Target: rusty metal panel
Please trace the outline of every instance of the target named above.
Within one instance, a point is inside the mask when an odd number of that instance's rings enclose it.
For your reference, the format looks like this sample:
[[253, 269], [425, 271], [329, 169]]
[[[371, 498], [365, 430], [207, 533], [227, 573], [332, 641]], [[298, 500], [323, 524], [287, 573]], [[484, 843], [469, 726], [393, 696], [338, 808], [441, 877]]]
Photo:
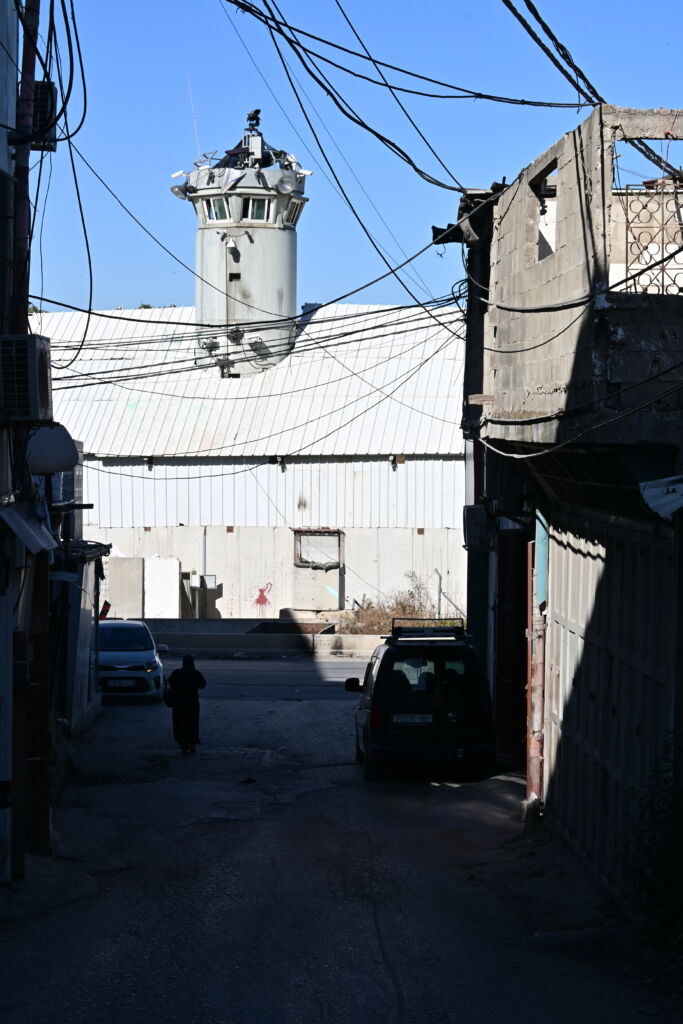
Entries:
[[545, 730], [545, 800], [548, 817], [608, 884], [618, 890], [621, 874], [619, 843], [634, 790], [647, 784], [650, 770], [661, 756], [673, 723], [674, 607], [673, 539], [670, 529], [589, 514], [555, 518], [550, 527], [549, 595], [546, 676]]

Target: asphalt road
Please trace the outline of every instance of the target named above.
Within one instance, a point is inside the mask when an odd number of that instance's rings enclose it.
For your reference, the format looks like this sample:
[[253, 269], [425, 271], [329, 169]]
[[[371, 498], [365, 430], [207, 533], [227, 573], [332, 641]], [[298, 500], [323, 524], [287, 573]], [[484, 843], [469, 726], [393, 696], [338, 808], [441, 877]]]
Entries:
[[[316, 661], [306, 658], [280, 658], [261, 661], [248, 659], [232, 659], [224, 661], [207, 659], [198, 664], [207, 680], [207, 695], [215, 699], [322, 700], [355, 699], [344, 694], [344, 680], [350, 676], [362, 677], [368, 662], [339, 657], [326, 661]], [[165, 658], [164, 665], [166, 677], [181, 663], [179, 659]]]
[[300, 1024], [356, 1024], [541, 1024], [568, 1021], [620, 1024], [644, 1014], [677, 1021], [671, 1002], [655, 995], [629, 928], [605, 910], [605, 898], [559, 845], [543, 833], [524, 837], [518, 813], [523, 781], [512, 773], [480, 781], [411, 773], [368, 784], [353, 759], [352, 696], [343, 692], [343, 679], [359, 666], [345, 660], [319, 664], [304, 661], [203, 663], [208, 683], [202, 702], [202, 744], [196, 757], [182, 758], [172, 744], [168, 709], [158, 705], [109, 705], [84, 739], [74, 745], [74, 774], [54, 823], [61, 836], [59, 866], [65, 873], [64, 904], [0, 924], [0, 1017], [9, 1024]]

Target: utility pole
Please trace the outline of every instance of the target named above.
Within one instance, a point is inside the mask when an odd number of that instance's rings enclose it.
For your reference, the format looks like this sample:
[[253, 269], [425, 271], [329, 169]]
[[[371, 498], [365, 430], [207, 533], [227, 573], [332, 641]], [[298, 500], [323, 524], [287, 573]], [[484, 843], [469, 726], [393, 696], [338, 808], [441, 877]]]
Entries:
[[[50, 848], [49, 772], [50, 735], [49, 665], [48, 654], [49, 630], [49, 568], [47, 554], [29, 557], [24, 581], [29, 608], [21, 626], [15, 633], [15, 673], [13, 717], [14, 757], [12, 849], [12, 873], [15, 878], [24, 877], [24, 852], [27, 847], [36, 853], [48, 853]], [[15, 183], [14, 285], [12, 316], [13, 334], [24, 335], [29, 333], [28, 317], [31, 227], [30, 167], [31, 139], [34, 127], [34, 94], [40, 8], [40, 0], [25, 0], [22, 17], [23, 43], [14, 145]], [[26, 427], [13, 428], [15, 450], [21, 454], [17, 464], [25, 467]], [[32, 480], [24, 467], [21, 480], [15, 481], [15, 487], [25, 494], [32, 490]]]
[[[30, 156], [30, 142], [15, 144], [15, 256], [14, 260], [15, 274], [13, 329], [16, 334], [28, 333], [28, 309], [30, 254], [31, 205], [29, 176]], [[23, 48], [16, 125], [16, 135], [30, 137], [33, 130], [33, 114], [36, 58], [40, 7], [40, 0], [26, 0], [23, 15]]]

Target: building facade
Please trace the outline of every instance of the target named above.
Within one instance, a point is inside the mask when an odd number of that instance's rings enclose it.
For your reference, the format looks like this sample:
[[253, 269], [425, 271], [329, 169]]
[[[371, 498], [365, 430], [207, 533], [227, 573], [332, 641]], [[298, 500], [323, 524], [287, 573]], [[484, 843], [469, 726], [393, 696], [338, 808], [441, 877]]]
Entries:
[[[99, 559], [109, 551], [106, 546], [84, 542], [74, 522], [80, 509], [72, 485], [78, 453], [69, 432], [53, 421], [49, 338], [28, 330], [28, 288], [33, 200], [29, 189], [32, 152], [56, 149], [56, 125], [50, 113], [54, 86], [49, 81], [34, 81], [38, 49], [40, 3], [32, 0], [19, 9], [5, 3], [0, 13], [0, 244], [0, 882], [24, 877], [26, 852], [47, 855], [52, 850], [51, 807], [64, 774], [67, 734], [77, 732], [98, 709], [96, 618], [94, 613]], [[63, 489], [63, 476], [73, 477], [70, 494]], [[19, 16], [24, 39], [19, 47]]]
[[[628, 887], [626, 846], [638, 830], [639, 816], [654, 770], [666, 778], [680, 770], [681, 665], [675, 629], [682, 604], [677, 482], [681, 469], [681, 410], [683, 406], [683, 263], [682, 178], [665, 156], [681, 135], [681, 111], [640, 111], [603, 105], [498, 192], [477, 192], [463, 202], [470, 280], [463, 422], [470, 449], [472, 487], [468, 512], [468, 557], [485, 581], [470, 586], [470, 623], [487, 652], [500, 693], [509, 692], [517, 744], [525, 736], [530, 804], [539, 806], [600, 876], [617, 892]], [[624, 184], [623, 167], [645, 155], [651, 158], [634, 184]]]
[[[84, 534], [112, 544], [112, 557], [143, 558], [137, 582], [122, 604], [109, 594], [113, 614], [216, 617], [278, 616], [282, 608], [330, 614], [387, 598], [408, 586], [407, 574], [419, 576], [444, 610], [464, 609], [466, 588], [462, 524], [464, 497], [464, 451], [458, 416], [461, 399], [462, 352], [460, 311], [446, 306], [431, 316], [423, 310], [337, 304], [308, 312], [292, 352], [269, 371], [237, 378], [222, 376], [208, 356], [197, 360], [192, 307], [112, 312], [95, 320], [73, 373], [55, 374], [55, 413], [83, 443], [83, 500], [95, 508], [84, 513]], [[36, 314], [34, 325], [50, 331], [55, 352], [66, 354], [85, 329], [85, 314]], [[145, 588], [144, 577], [160, 571], [152, 559], [171, 559], [164, 572], [175, 573], [178, 584], [162, 587], [169, 600], [159, 607], [159, 587]]]

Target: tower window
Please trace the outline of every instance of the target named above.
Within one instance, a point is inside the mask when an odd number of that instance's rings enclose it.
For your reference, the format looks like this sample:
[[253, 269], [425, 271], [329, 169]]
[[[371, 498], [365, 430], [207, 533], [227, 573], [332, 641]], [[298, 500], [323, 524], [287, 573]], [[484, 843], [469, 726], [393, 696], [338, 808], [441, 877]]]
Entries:
[[294, 199], [290, 200], [285, 212], [283, 219], [284, 223], [291, 226], [296, 226], [303, 207], [303, 203]]
[[244, 196], [242, 204], [242, 220], [265, 221], [270, 221], [271, 205], [271, 199], [252, 196]]
[[204, 202], [206, 218], [209, 221], [230, 221], [229, 208], [225, 199], [221, 197], [206, 198]]

